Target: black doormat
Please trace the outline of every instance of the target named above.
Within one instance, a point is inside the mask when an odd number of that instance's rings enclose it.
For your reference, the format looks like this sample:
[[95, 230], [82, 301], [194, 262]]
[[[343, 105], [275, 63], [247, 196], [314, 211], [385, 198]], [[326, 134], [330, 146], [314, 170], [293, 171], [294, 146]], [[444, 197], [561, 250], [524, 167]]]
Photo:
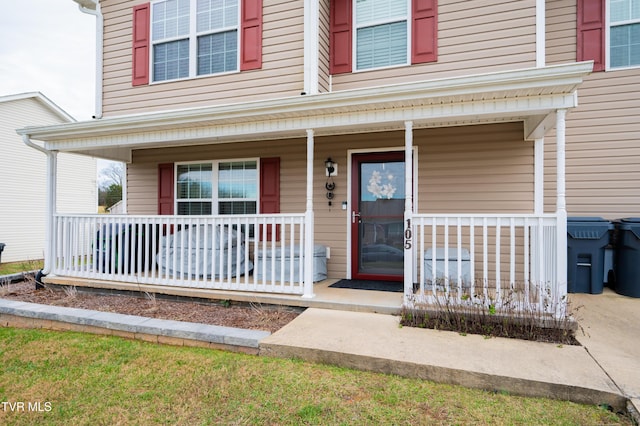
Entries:
[[337, 288], [345, 288], [361, 290], [369, 290], [393, 292], [403, 292], [403, 283], [401, 282], [384, 281], [364, 280], [354, 280], [342, 279], [331, 285], [328, 287]]

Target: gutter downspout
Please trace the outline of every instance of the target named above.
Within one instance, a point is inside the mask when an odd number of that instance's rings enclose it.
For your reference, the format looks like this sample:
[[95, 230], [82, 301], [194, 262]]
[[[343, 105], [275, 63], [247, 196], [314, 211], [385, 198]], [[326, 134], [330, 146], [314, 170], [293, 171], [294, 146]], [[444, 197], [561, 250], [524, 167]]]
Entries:
[[87, 14], [92, 15], [96, 17], [96, 71], [95, 94], [95, 112], [94, 119], [101, 119], [103, 114], [102, 107], [102, 90], [103, 68], [103, 37], [104, 19], [100, 9], [100, 4], [96, 0], [95, 5], [95, 9], [90, 9], [79, 4], [78, 6], [80, 11]]
[[52, 261], [54, 254], [55, 247], [53, 235], [53, 219], [56, 212], [57, 162], [57, 151], [50, 151], [32, 142], [29, 134], [22, 134], [22, 140], [26, 145], [43, 153], [47, 156], [47, 207], [46, 220], [45, 243], [45, 255], [44, 267], [39, 273], [36, 280], [36, 289], [38, 287], [41, 277], [50, 273], [52, 269]]

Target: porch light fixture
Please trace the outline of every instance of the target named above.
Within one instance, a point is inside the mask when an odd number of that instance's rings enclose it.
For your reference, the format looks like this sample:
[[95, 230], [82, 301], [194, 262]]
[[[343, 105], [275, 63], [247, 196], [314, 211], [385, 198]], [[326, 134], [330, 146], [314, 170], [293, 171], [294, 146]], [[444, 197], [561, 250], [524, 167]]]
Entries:
[[330, 156], [325, 162], [326, 172], [326, 176], [331, 177], [335, 172], [335, 164], [332, 160]]
[[337, 175], [336, 169], [336, 165], [329, 156], [325, 162], [327, 180], [325, 184], [325, 188], [327, 191], [326, 196], [328, 200], [328, 205], [332, 207], [332, 201], [334, 197], [334, 191], [336, 186], [333, 180], [333, 176]]

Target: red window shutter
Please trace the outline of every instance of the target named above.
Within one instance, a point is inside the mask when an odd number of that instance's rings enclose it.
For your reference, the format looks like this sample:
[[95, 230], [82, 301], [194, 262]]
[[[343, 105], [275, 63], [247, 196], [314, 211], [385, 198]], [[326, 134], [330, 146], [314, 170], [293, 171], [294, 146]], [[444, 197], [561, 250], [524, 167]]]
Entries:
[[352, 0], [330, 0], [330, 54], [330, 74], [350, 73], [352, 69]]
[[431, 62], [437, 61], [437, 38], [438, 34], [437, 25], [437, 0], [412, 0], [412, 25], [411, 29], [412, 51], [412, 55], [411, 60], [413, 64]]
[[[260, 213], [280, 213], [280, 158], [264, 158], [260, 160]], [[270, 240], [272, 231], [271, 226], [267, 226], [267, 239]], [[276, 240], [279, 240], [279, 230], [276, 228]], [[262, 238], [262, 230], [260, 230], [260, 238]]]
[[174, 164], [171, 163], [158, 164], [158, 214], [163, 215], [174, 215]]
[[603, 71], [605, 67], [605, 0], [578, 0], [577, 5], [577, 61], [594, 60], [594, 65], [593, 71]]
[[240, 67], [241, 71], [259, 69], [262, 67], [262, 14], [263, 16], [262, 0], [242, 0], [241, 9], [241, 53]]
[[150, 54], [149, 50], [150, 26], [150, 4], [148, 3], [133, 7], [133, 41], [132, 64], [132, 86], [145, 85], [149, 83], [149, 60]]

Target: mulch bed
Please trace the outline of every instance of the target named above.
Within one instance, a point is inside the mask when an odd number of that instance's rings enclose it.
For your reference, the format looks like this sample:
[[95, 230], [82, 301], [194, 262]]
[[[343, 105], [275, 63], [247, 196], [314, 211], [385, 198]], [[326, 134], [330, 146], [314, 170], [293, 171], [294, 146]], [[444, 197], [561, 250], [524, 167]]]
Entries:
[[97, 292], [71, 288], [64, 290], [58, 287], [49, 287], [36, 290], [34, 281], [22, 281], [22, 282], [6, 285], [0, 288], [0, 298], [42, 304], [86, 309], [164, 319], [266, 331], [275, 332], [297, 317], [301, 311], [288, 307], [254, 304], [238, 304], [228, 301], [180, 300], [168, 300], [160, 295], [142, 294], [102, 294]]

